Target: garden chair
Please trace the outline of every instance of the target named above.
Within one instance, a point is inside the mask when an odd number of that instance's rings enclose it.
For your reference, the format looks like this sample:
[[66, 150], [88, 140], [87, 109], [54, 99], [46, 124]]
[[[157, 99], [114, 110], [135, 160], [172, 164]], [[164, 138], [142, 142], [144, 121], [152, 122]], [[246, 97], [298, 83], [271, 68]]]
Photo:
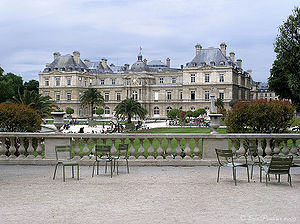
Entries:
[[272, 156], [271, 160], [269, 164], [269, 165], [262, 166], [262, 167], [266, 174], [266, 185], [268, 185], [268, 181], [270, 181], [270, 174], [275, 174], [276, 177], [278, 174], [278, 182], [280, 182], [280, 175], [283, 174], [287, 174], [288, 176], [288, 181], [290, 184], [291, 187], [292, 185], [290, 172], [290, 168], [293, 164], [293, 158], [290, 154], [290, 156], [282, 156], [274, 155], [276, 156]]
[[65, 183], [65, 166], [72, 166], [72, 178], [74, 178], [74, 166], [77, 166], [77, 178], [79, 181], [79, 165], [78, 161], [71, 161], [72, 155], [72, 147], [69, 145], [65, 145], [61, 146], [55, 146], [55, 150], [57, 163], [56, 163], [53, 177], [53, 181], [55, 178], [58, 165], [62, 165], [63, 173], [63, 180]]
[[[233, 174], [233, 178], [235, 182], [235, 185], [237, 185], [236, 182], [236, 168], [239, 167], [243, 167], [247, 168], [247, 172], [248, 182], [250, 182], [249, 175], [249, 171], [247, 162], [247, 158], [245, 155], [245, 163], [238, 163], [233, 160], [239, 157], [238, 156], [234, 156], [232, 151], [230, 150], [219, 149], [215, 149], [219, 165], [218, 168], [217, 182], [219, 182], [219, 177], [220, 169], [223, 165], [224, 166], [232, 167]], [[224, 158], [223, 159], [223, 160], [220, 159]]]
[[252, 180], [253, 176], [253, 170], [255, 165], [259, 166], [260, 176], [260, 182], [262, 182], [262, 165], [266, 165], [270, 163], [268, 162], [266, 162], [262, 157], [258, 155], [258, 150], [257, 145], [251, 145], [253, 146], [249, 146], [248, 149], [247, 153], [250, 158], [251, 169], [251, 173], [250, 177]]
[[93, 165], [92, 178], [94, 175], [95, 163], [97, 166], [97, 175], [99, 175], [99, 164], [101, 161], [105, 161], [105, 174], [107, 171], [107, 165], [108, 161], [110, 163], [111, 171], [111, 179], [112, 177], [112, 168], [113, 158], [111, 157], [110, 150], [110, 146], [102, 145], [100, 146], [96, 145], [95, 148], [95, 162], [94, 160]]
[[129, 173], [128, 156], [128, 144], [119, 144], [119, 151], [118, 155], [113, 157], [114, 163], [114, 172], [115, 170], [115, 166], [117, 162], [117, 176], [118, 174], [118, 162], [120, 159], [124, 159], [126, 160], [127, 172]]

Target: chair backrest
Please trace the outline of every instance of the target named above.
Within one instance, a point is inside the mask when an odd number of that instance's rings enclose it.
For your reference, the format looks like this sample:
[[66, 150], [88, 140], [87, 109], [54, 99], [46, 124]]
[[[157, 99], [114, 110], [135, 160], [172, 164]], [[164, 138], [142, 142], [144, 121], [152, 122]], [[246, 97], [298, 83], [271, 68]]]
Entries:
[[250, 156], [256, 157], [258, 154], [258, 149], [257, 145], [253, 145], [248, 147], [248, 152]]
[[[218, 161], [220, 165], [224, 165], [221, 162], [220, 158], [225, 158], [227, 162], [232, 162], [233, 164], [233, 152], [231, 150], [225, 149], [216, 149], [218, 148], [215, 149]], [[231, 161], [227, 160], [230, 159], [231, 159]]]
[[101, 157], [103, 155], [110, 155], [111, 147], [106, 145], [96, 145], [95, 150], [96, 155], [98, 155], [98, 153], [101, 153]]
[[276, 173], [280, 174], [285, 173], [289, 173], [290, 168], [292, 165], [293, 161], [293, 157], [291, 156], [272, 156], [270, 164], [268, 171], [269, 173], [273, 173], [276, 174]]
[[128, 144], [119, 144], [119, 149], [118, 147], [119, 153], [119, 155], [123, 156], [127, 156], [128, 152]]
[[55, 146], [56, 158], [56, 160], [63, 159], [61, 158], [66, 159], [71, 159], [72, 157], [72, 147], [69, 145], [61, 145], [59, 146]]

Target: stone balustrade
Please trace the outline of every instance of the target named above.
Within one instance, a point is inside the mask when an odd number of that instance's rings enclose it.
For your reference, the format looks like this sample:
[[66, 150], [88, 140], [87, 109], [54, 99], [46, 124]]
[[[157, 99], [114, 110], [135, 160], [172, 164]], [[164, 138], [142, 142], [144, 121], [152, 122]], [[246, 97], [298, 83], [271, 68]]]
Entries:
[[300, 134], [87, 134], [39, 133], [14, 133], [2, 132], [0, 135], [0, 164], [53, 164], [55, 161], [55, 145], [72, 145], [73, 149], [73, 159], [82, 161], [82, 164], [90, 165], [94, 159], [93, 155], [95, 144], [106, 144], [111, 146], [111, 153], [114, 155], [118, 153], [118, 145], [121, 143], [129, 143], [129, 159], [132, 164], [141, 165], [209, 165], [216, 160], [215, 152], [215, 148], [220, 148], [229, 149], [239, 154], [245, 154], [249, 145], [257, 145], [259, 154], [268, 156], [274, 154], [292, 154], [296, 160], [299, 152], [300, 140]]

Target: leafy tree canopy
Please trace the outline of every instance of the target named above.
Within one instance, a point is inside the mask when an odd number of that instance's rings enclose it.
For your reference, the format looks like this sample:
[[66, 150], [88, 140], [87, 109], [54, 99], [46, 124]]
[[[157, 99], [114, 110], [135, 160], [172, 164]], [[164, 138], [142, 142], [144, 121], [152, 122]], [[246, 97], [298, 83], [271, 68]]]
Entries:
[[69, 107], [66, 108], [66, 113], [70, 115], [74, 113], [74, 109]]
[[102, 108], [97, 108], [96, 110], [96, 114], [100, 116], [103, 114], [104, 114], [104, 109]]
[[31, 80], [29, 81], [24, 83], [24, 89], [31, 91], [33, 90], [34, 91], [37, 93], [39, 92], [39, 81], [35, 80]]
[[80, 98], [80, 102], [82, 106], [89, 105], [91, 106], [91, 118], [93, 118], [92, 109], [93, 109], [95, 105], [102, 106], [104, 106], [104, 99], [102, 95], [96, 90], [98, 89], [88, 89], [88, 90], [84, 92], [82, 96]]
[[280, 98], [291, 99], [293, 103], [297, 106], [298, 110], [300, 109], [300, 43], [300, 8], [296, 7], [293, 12], [284, 23], [284, 24], [279, 27], [279, 34], [278, 34], [274, 45], [275, 49], [274, 50], [276, 54], [276, 58], [270, 71], [269, 84], [269, 89], [275, 92]]
[[178, 109], [173, 109], [167, 113], [167, 115], [168, 119], [173, 120], [178, 119], [180, 116], [180, 110]]
[[128, 123], [131, 123], [131, 120], [134, 115], [136, 115], [140, 117], [140, 119], [144, 119], [147, 113], [147, 111], [146, 109], [142, 107], [140, 103], [131, 98], [127, 98], [124, 100], [116, 106], [115, 110], [116, 114], [116, 116], [121, 115], [126, 116], [128, 119]]
[[4, 71], [1, 67], [0, 70], [0, 103], [5, 102], [13, 97], [18, 95], [18, 92], [23, 93], [24, 88], [23, 83], [22, 77], [20, 76], [15, 75], [12, 73], [10, 73], [4, 74]]

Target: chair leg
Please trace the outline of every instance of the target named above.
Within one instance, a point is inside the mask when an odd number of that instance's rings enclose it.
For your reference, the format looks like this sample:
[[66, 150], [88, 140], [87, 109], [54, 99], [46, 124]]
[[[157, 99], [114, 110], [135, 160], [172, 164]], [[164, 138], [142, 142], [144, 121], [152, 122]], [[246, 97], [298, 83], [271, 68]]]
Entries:
[[113, 169], [113, 160], [111, 160], [110, 164], [111, 162], [111, 177], [112, 179]]
[[120, 160], [117, 160], [117, 176], [118, 174], [118, 170], [119, 172], [118, 165], [118, 161]]
[[65, 183], [65, 166], [63, 166], [63, 180]]
[[251, 169], [251, 179], [253, 179], [253, 170], [254, 164], [252, 164]]
[[129, 172], [129, 170], [128, 159], [126, 159], [127, 169], [128, 174]]
[[53, 181], [55, 178], [58, 165], [57, 163], [55, 166], [55, 168], [53, 177]]
[[217, 178], [217, 182], [219, 182], [219, 178], [220, 166], [218, 168]]
[[93, 164], [92, 177], [94, 177], [94, 170], [96, 161], [94, 161]]
[[74, 178], [74, 166], [72, 166], [72, 178]]
[[79, 165], [77, 165], [77, 180], [79, 180]]
[[268, 173], [268, 179], [270, 182], [270, 175]]
[[233, 171], [234, 175], [235, 187], [237, 185], [236, 180], [236, 168], [233, 167]]
[[99, 161], [95, 162], [97, 163], [97, 175], [99, 175]]
[[290, 183], [291, 188], [292, 187], [292, 183], [291, 176], [292, 175], [288, 174], [289, 181]]
[[107, 173], [107, 160], [105, 163], [105, 173]]
[[113, 172], [115, 172], [115, 165], [116, 159], [113, 159]]
[[278, 176], [278, 182], [280, 182], [280, 173]]
[[262, 182], [262, 167], [259, 167], [260, 171], [260, 182]]
[[268, 184], [268, 174], [266, 174], [266, 187]]
[[247, 170], [248, 183], [249, 181], [250, 183], [249, 174], [249, 169], [247, 164], [247, 168], [246, 166]]

